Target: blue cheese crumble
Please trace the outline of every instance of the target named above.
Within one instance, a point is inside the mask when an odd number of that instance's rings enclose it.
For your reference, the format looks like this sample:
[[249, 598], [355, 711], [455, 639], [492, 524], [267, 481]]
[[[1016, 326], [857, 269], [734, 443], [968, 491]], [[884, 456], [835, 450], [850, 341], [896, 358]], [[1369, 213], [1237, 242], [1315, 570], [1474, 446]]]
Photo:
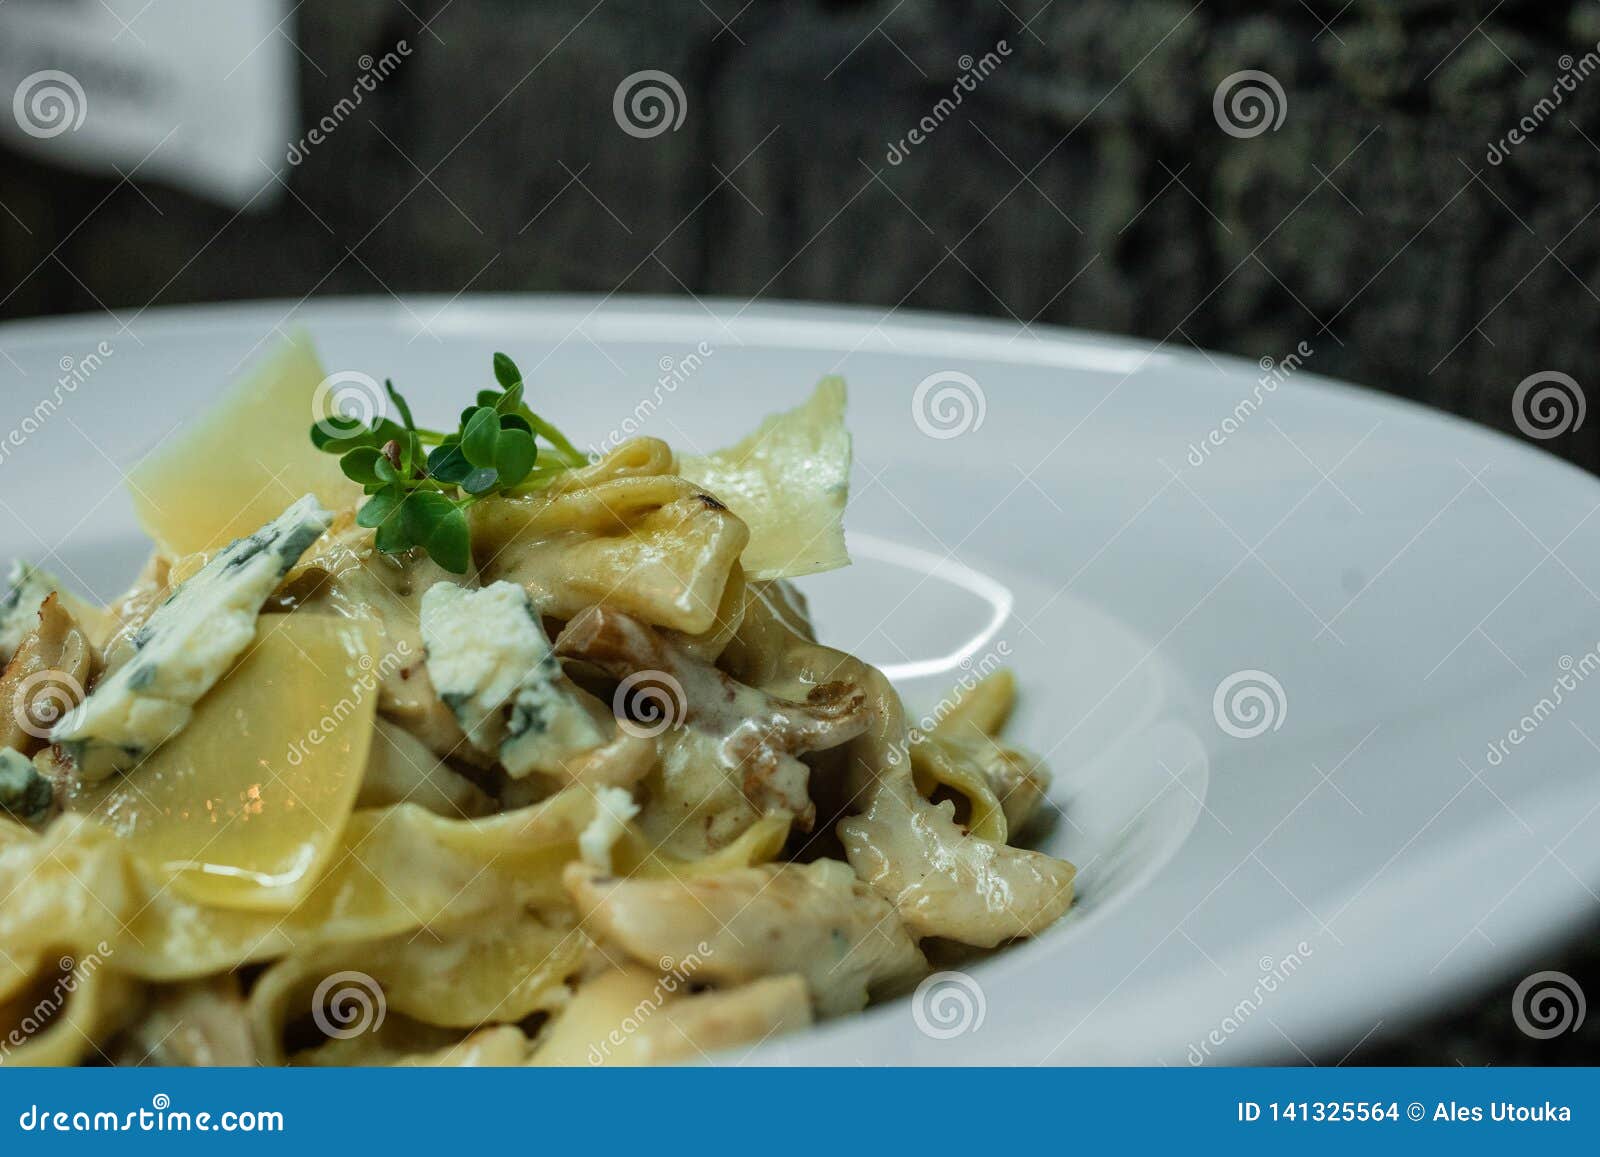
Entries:
[[596, 812], [593, 818], [580, 834], [578, 843], [581, 860], [593, 867], [608, 874], [613, 871], [612, 856], [613, 848], [626, 832], [628, 823], [639, 814], [640, 809], [627, 790], [612, 786], [602, 786], [595, 791]]
[[53, 577], [40, 569], [20, 561], [13, 564], [8, 574], [4, 591], [0, 596], [0, 663], [9, 661], [29, 633], [37, 626], [39, 610], [45, 600], [58, 586]]
[[33, 825], [43, 822], [52, 808], [53, 792], [50, 781], [38, 771], [33, 761], [21, 753], [9, 747], [0, 747], [0, 813], [8, 814], [21, 823]]
[[512, 778], [522, 778], [535, 771], [559, 774], [564, 762], [605, 743], [611, 737], [584, 704], [576, 687], [567, 679], [543, 629], [538, 612], [521, 586], [503, 581], [474, 591], [451, 583], [437, 583], [424, 593], [421, 606], [421, 628], [430, 679], [475, 749], [496, 755]]
[[189, 723], [195, 704], [219, 681], [255, 640], [260, 607], [309, 546], [326, 531], [333, 517], [309, 494], [254, 534], [231, 543], [171, 595], [133, 636], [134, 654], [58, 724], [51, 734], [81, 778], [92, 781], [132, 768]]

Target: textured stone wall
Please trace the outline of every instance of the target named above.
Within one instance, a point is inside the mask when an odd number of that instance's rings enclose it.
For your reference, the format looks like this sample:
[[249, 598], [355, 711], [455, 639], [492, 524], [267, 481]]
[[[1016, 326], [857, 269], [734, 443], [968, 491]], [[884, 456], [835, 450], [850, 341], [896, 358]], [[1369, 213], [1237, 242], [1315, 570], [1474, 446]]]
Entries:
[[[1556, 369], [1594, 386], [1600, 312], [1600, 75], [1574, 86], [1501, 165], [1486, 155], [1600, 40], [1600, 5], [1589, 0], [1284, 0], [1270, 4], [1206, 0], [874, 0], [538, 0], [307, 0], [297, 13], [299, 47], [322, 69], [302, 68], [300, 100], [309, 120], [347, 94], [363, 54], [381, 55], [404, 37], [414, 52], [327, 144], [284, 174], [291, 191], [265, 212], [238, 216], [165, 187], [117, 188], [0, 155], [0, 275], [7, 316], [237, 297], [473, 290], [684, 292], [897, 305], [1082, 326], [1259, 357], [1313, 345], [1314, 369], [1392, 391], [1513, 432], [1511, 393], [1530, 373]], [[1480, 1001], [1486, 1011], [1420, 1029], [1414, 1053], [1368, 1043], [1356, 1059], [1550, 1060], [1593, 1039], [1534, 1045], [1509, 1028], [1506, 990]], [[641, 141], [618, 130], [611, 103], [618, 81], [641, 68], [667, 71], [684, 87], [688, 111], [682, 129]], [[1246, 68], [1268, 72], [1283, 89], [1284, 117], [1277, 129], [1243, 139], [1220, 128], [1212, 97], [1224, 79]], [[896, 164], [887, 156], [988, 51], [1001, 63]], [[1600, 468], [1600, 418], [1544, 444], [1591, 469]], [[1594, 957], [1569, 967], [1593, 980]]]
[[[300, 101], [309, 120], [347, 94], [361, 58], [407, 38], [414, 53], [328, 142], [285, 175], [293, 191], [265, 214], [240, 217], [163, 188], [117, 191], [2, 308], [7, 315], [220, 297], [457, 289], [697, 292], [906, 305], [1094, 327], [1258, 356], [1312, 343], [1318, 368], [1510, 429], [1510, 393], [1531, 372], [1555, 368], [1582, 378], [1594, 361], [1600, 269], [1593, 205], [1600, 193], [1600, 84], [1582, 84], [1498, 167], [1485, 153], [1553, 90], [1562, 64], [1600, 42], [1600, 5], [1579, 0], [1226, 3], [1214, 0], [801, 2], [699, 0], [478, 0], [309, 0], [297, 14], [300, 46], [325, 74], [303, 67]], [[112, 189], [108, 182], [60, 182], [36, 165], [6, 159], [0, 234], [0, 279], [14, 286]], [[641, 141], [616, 130], [610, 102], [617, 80], [644, 67], [666, 70], [684, 86], [689, 111], [682, 130]], [[1277, 130], [1241, 140], [1220, 131], [1211, 104], [1218, 82], [1242, 69], [1262, 69], [1282, 84], [1287, 110]], [[885, 153], [955, 88], [965, 58], [979, 59], [1005, 40], [1010, 55], [899, 165]], [[1599, 422], [1550, 444], [1588, 467], [1600, 465]]]

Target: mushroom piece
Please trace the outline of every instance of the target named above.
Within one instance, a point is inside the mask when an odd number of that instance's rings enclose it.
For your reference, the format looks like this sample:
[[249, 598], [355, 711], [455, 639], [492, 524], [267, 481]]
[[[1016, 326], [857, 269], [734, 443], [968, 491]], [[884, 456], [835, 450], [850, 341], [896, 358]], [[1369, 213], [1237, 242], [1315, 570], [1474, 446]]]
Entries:
[[695, 982], [734, 984], [792, 973], [804, 977], [819, 1015], [828, 1016], [861, 1010], [871, 996], [894, 994], [910, 986], [928, 970], [926, 961], [889, 905], [840, 861], [820, 860], [807, 864], [763, 865], [699, 878], [619, 879], [581, 863], [568, 864], [563, 881], [592, 937], [651, 967], [670, 967]]
[[[620, 713], [632, 706], [645, 708], [645, 722], [656, 725], [670, 715], [670, 723], [714, 736], [717, 761], [757, 811], [788, 811], [802, 830], [810, 830], [817, 814], [808, 792], [809, 769], [797, 756], [835, 748], [863, 734], [869, 722], [864, 693], [851, 682], [829, 682], [811, 686], [804, 701], [785, 699], [739, 682], [711, 664], [688, 657], [644, 623], [622, 612], [596, 605], [575, 616], [557, 638], [555, 650], [561, 656], [585, 661], [623, 682], [614, 704]], [[637, 705], [629, 698], [629, 691], [654, 683], [655, 696], [641, 689]]]
[[0, 678], [0, 702], [7, 712], [0, 720], [0, 745], [30, 756], [44, 747], [50, 730], [67, 712], [81, 703], [93, 678], [101, 672], [100, 652], [54, 592], [40, 606], [38, 626], [26, 636]]
[[[749, 606], [739, 634], [721, 660], [740, 677], [780, 691], [820, 676], [849, 678], [865, 695], [870, 727], [844, 749], [849, 813], [834, 828], [857, 875], [890, 903], [913, 938], [939, 937], [985, 948], [1043, 931], [1073, 903], [1075, 867], [1064, 860], [983, 837], [958, 824], [953, 801], [931, 802], [920, 794], [914, 780], [912, 753], [933, 751], [933, 744], [913, 744], [898, 695], [881, 672], [853, 657], [806, 640], [772, 600], [760, 600]], [[1042, 769], [1017, 782], [1018, 767], [982, 768], [987, 794], [1014, 805], [1004, 819], [1027, 820], [1031, 795], [1042, 794]], [[999, 722], [999, 712], [985, 712], [986, 721]]]

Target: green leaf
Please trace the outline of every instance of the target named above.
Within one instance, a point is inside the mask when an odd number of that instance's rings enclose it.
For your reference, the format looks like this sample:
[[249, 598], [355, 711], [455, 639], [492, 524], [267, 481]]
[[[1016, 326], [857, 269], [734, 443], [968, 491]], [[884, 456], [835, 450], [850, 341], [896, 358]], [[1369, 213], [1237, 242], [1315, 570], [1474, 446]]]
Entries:
[[310, 438], [313, 445], [320, 450], [328, 449], [334, 443], [364, 438], [367, 433], [367, 427], [358, 420], [335, 415], [312, 425], [310, 432]]
[[534, 466], [537, 458], [537, 447], [532, 434], [519, 429], [501, 429], [496, 447], [496, 467], [502, 488], [514, 487], [524, 479]]
[[500, 421], [502, 430], [518, 429], [532, 435], [534, 431], [532, 426], [525, 417], [520, 414], [502, 414]]
[[487, 493], [497, 488], [500, 477], [498, 470], [494, 467], [481, 467], [473, 469], [460, 483], [462, 489], [470, 494], [477, 495]]
[[341, 455], [355, 448], [367, 446], [380, 449], [390, 439], [403, 439], [406, 432], [403, 427], [385, 418], [372, 427], [351, 426], [349, 422], [341, 419], [328, 419], [328, 425], [338, 424], [335, 429], [355, 429], [348, 437], [331, 437], [317, 427], [313, 427], [312, 438], [313, 444], [323, 451]]
[[384, 553], [394, 554], [406, 551], [416, 544], [410, 535], [404, 519], [400, 512], [396, 512], [394, 516], [388, 517], [378, 526], [375, 541], [378, 550]]
[[340, 458], [340, 467], [345, 476], [353, 481], [364, 485], [383, 481], [375, 469], [377, 463], [383, 461], [378, 450], [369, 446], [364, 446], [350, 450]]
[[450, 440], [437, 447], [429, 454], [427, 462], [428, 473], [438, 481], [451, 485], [458, 484], [464, 480], [473, 468], [462, 453], [458, 440]]
[[519, 414], [523, 408], [523, 398], [524, 388], [522, 382], [517, 382], [500, 395], [494, 404], [494, 408], [502, 415], [510, 415]]
[[404, 496], [398, 487], [392, 486], [380, 490], [362, 506], [357, 516], [357, 524], [368, 529], [379, 527], [391, 518]]
[[404, 426], [408, 430], [413, 430], [415, 426], [411, 410], [402, 396], [394, 387], [391, 380], [385, 378], [385, 390], [401, 416]]
[[493, 409], [504, 395], [500, 390], [484, 389], [478, 391], [476, 397], [476, 405], [481, 407], [486, 406]]
[[377, 479], [385, 483], [397, 483], [401, 481], [401, 475], [395, 469], [392, 463], [378, 451], [374, 451], [376, 458], [373, 464], [373, 470]]
[[461, 440], [461, 449], [467, 460], [475, 466], [488, 467], [495, 465], [495, 452], [500, 430], [498, 414], [492, 408], [480, 407], [475, 409], [464, 425]]
[[417, 468], [425, 461], [425, 457], [420, 436], [413, 430], [408, 430], [405, 437], [400, 441], [402, 464], [402, 474], [408, 480], [414, 478]]
[[426, 544], [429, 555], [445, 570], [458, 574], [466, 573], [471, 565], [470, 527], [465, 513], [452, 504], [450, 511], [439, 518]]
[[456, 508], [449, 498], [435, 491], [413, 491], [407, 495], [401, 507], [400, 520], [405, 526], [406, 535], [413, 544], [427, 545], [439, 521]]
[[493, 357], [495, 377], [507, 391], [513, 386], [522, 382], [522, 374], [512, 359], [504, 353], [496, 352]]

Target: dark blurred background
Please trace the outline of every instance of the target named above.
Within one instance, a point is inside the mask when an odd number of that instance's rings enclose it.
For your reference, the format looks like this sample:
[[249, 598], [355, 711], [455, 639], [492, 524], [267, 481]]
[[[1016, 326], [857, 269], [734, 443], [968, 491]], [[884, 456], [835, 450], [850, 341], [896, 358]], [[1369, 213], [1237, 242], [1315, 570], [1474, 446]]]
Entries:
[[[1600, 299], [1600, 5], [1596, 0], [1295, 0], [1253, 4], [1206, 0], [276, 0], [187, 5], [183, 0], [11, 0], [0, 4], [0, 76], [23, 131], [0, 138], [0, 319], [105, 309], [123, 320], [152, 305], [257, 297], [522, 291], [723, 295], [939, 310], [1098, 329], [1254, 358], [1313, 345], [1316, 370], [1420, 401], [1521, 437], [1511, 397], [1530, 374], [1561, 372], [1585, 387], [1595, 370]], [[1346, 1063], [1593, 1063], [1596, 1028], [1540, 1042], [1513, 1027], [1509, 996], [1519, 974], [1426, 1024], [1354, 1030]], [[44, 70], [69, 72], [116, 132], [98, 144], [23, 102], [22, 84]], [[1599, 925], [1539, 961], [1600, 994]], [[1577, 424], [1538, 444], [1591, 470], [1600, 468], [1600, 422]], [[238, 4], [237, 29], [215, 27], [216, 12]]]

